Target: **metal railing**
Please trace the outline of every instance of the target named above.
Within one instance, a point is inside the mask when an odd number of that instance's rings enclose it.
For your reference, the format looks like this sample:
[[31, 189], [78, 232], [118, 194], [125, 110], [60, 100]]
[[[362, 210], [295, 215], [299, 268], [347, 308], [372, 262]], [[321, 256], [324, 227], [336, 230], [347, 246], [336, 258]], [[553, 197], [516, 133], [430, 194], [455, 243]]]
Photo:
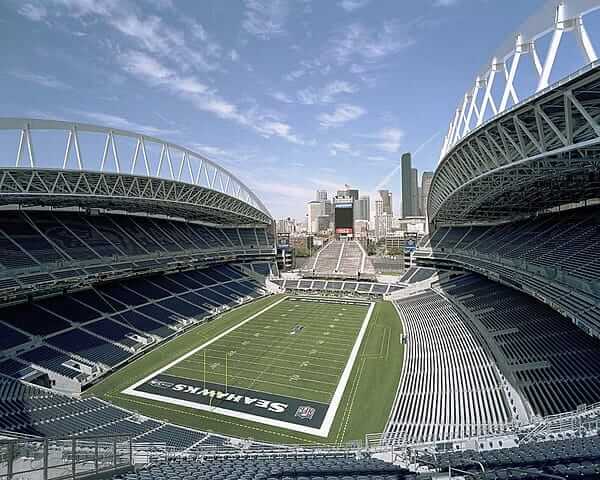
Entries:
[[0, 480], [25, 480], [36, 479], [45, 480], [72, 479], [77, 477], [133, 467], [133, 454], [131, 437], [127, 435], [117, 435], [115, 436], [86, 436], [66, 438], [19, 439], [0, 440]]

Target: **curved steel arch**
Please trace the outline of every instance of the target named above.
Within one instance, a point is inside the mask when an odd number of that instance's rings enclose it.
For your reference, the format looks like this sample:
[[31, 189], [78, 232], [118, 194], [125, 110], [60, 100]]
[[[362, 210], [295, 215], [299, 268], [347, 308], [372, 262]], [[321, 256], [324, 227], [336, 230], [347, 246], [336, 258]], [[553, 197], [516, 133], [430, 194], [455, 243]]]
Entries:
[[[83, 123], [43, 119], [21, 118], [0, 118], [0, 132], [15, 131], [14, 162], [8, 163], [3, 152], [0, 168], [3, 172], [18, 170], [35, 177], [34, 172], [65, 171], [105, 175], [110, 178], [119, 177], [128, 184], [137, 179], [146, 180], [148, 185], [161, 180], [171, 192], [181, 188], [205, 194], [194, 198], [201, 199], [211, 197], [209, 207], [214, 211], [222, 210], [231, 221], [238, 214], [242, 224], [251, 221], [270, 224], [272, 218], [268, 210], [255, 193], [233, 174], [209, 159], [185, 147], [151, 136], [125, 130]], [[37, 131], [64, 132], [64, 156], [50, 158], [50, 164], [36, 162], [36, 152], [44, 146], [35, 144]], [[80, 136], [88, 134], [96, 136], [103, 145], [102, 154], [97, 157], [86, 156], [82, 150]], [[120, 154], [119, 142], [134, 141], [135, 147], [131, 156]], [[150, 146], [157, 147], [160, 153], [154, 156], [149, 153]], [[37, 192], [52, 195], [52, 188], [45, 188], [45, 192]], [[169, 201], [177, 203], [176, 197], [171, 197]], [[151, 198], [145, 196], [144, 201], [148, 202]], [[180, 213], [187, 210], [180, 208]]]
[[[521, 26], [514, 38], [501, 46], [492, 60], [483, 70], [456, 110], [442, 148], [440, 160], [433, 179], [427, 203], [428, 217], [436, 225], [502, 220], [525, 215], [565, 203], [600, 197], [600, 192], [597, 187], [598, 155], [600, 140], [600, 64], [584, 22], [584, 17], [600, 8], [600, 0], [550, 0]], [[548, 82], [564, 34], [569, 32], [576, 36], [584, 64], [580, 69], [549, 86]], [[521, 59], [525, 56], [531, 57], [538, 75], [536, 88], [525, 98], [517, 96], [515, 85]], [[551, 34], [550, 43], [544, 62], [540, 61], [536, 48], [537, 41]], [[504, 87], [494, 99], [492, 86], [504, 77]], [[551, 186], [560, 190], [560, 194], [547, 190]]]
[[[481, 69], [474, 82], [460, 101], [451, 120], [440, 154], [440, 160], [470, 132], [492, 117], [501, 114], [513, 105], [518, 104], [521, 100], [547, 88], [552, 70], [558, 58], [559, 48], [565, 33], [571, 33], [575, 36], [581, 52], [580, 68], [599, 59], [590, 34], [594, 34], [596, 42], [600, 42], [600, 32], [586, 30], [584, 17], [600, 8], [599, 0], [549, 0], [546, 4], [519, 27], [517, 31], [502, 44], [488, 63]], [[535, 90], [527, 91], [517, 91], [516, 85], [524, 70], [520, 68], [523, 57], [530, 57], [537, 75]], [[537, 47], [542, 39], [551, 34], [550, 44], [544, 59], [540, 58]], [[497, 93], [494, 89], [499, 83], [500, 89]]]
[[600, 61], [556, 84], [542, 94], [537, 95], [494, 118], [469, 134], [448, 153], [436, 170], [428, 199], [428, 214], [433, 223], [439, 225], [504, 220], [560, 205], [600, 197]]

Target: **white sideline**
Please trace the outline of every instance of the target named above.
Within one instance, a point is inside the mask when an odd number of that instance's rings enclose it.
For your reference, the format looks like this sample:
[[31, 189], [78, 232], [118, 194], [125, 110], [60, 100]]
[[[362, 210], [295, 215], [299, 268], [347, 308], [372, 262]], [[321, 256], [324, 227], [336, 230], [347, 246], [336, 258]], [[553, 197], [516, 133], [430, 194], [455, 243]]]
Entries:
[[351, 352], [326, 413], [322, 426], [318, 428], [303, 426], [279, 420], [267, 418], [255, 415], [188, 401], [135, 390], [137, 387], [208, 346], [282, 302], [289, 297], [284, 297], [251, 316], [245, 320], [223, 332], [217, 336], [150, 374], [122, 391], [123, 394], [144, 398], [205, 411], [212, 412], [241, 419], [322, 437], [328, 436], [344, 392], [370, 320], [375, 304], [371, 302], [366, 316], [360, 329]]

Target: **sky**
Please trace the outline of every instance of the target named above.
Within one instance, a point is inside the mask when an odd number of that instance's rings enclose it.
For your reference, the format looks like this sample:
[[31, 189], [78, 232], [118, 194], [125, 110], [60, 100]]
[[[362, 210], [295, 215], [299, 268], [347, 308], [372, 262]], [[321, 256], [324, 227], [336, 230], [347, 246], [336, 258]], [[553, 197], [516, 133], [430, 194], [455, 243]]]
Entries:
[[3, 0], [0, 4], [0, 51], [3, 61], [0, 78], [2, 116], [20, 116], [81, 121], [137, 131], [159, 137], [200, 152], [236, 174], [263, 200], [275, 218], [306, 216], [306, 202], [314, 198], [316, 189], [336, 190], [346, 184], [369, 194], [383, 187], [392, 190], [396, 212], [400, 201], [399, 163], [402, 152], [413, 151], [413, 164], [421, 171], [434, 169], [452, 113], [477, 73], [511, 31], [543, 3], [539, 0], [192, 0]]

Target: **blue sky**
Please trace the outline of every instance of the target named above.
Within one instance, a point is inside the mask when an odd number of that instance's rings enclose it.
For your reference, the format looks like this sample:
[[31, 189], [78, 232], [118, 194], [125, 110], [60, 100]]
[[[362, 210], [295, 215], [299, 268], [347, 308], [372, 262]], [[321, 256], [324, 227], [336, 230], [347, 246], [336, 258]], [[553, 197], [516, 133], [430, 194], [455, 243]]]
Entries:
[[240, 176], [263, 199], [275, 217], [304, 217], [306, 202], [313, 199], [315, 189], [335, 190], [346, 183], [366, 193], [383, 187], [393, 190], [396, 209], [400, 198], [397, 166], [402, 152], [412, 150], [418, 170], [434, 169], [452, 112], [477, 72], [505, 37], [543, 2], [539, 1], [473, 0], [138, 0], [48, 0], [42, 1], [4, 0], [0, 5], [0, 41], [3, 66], [0, 76], [2, 116], [47, 117], [92, 122], [155, 135], [200, 151]]

